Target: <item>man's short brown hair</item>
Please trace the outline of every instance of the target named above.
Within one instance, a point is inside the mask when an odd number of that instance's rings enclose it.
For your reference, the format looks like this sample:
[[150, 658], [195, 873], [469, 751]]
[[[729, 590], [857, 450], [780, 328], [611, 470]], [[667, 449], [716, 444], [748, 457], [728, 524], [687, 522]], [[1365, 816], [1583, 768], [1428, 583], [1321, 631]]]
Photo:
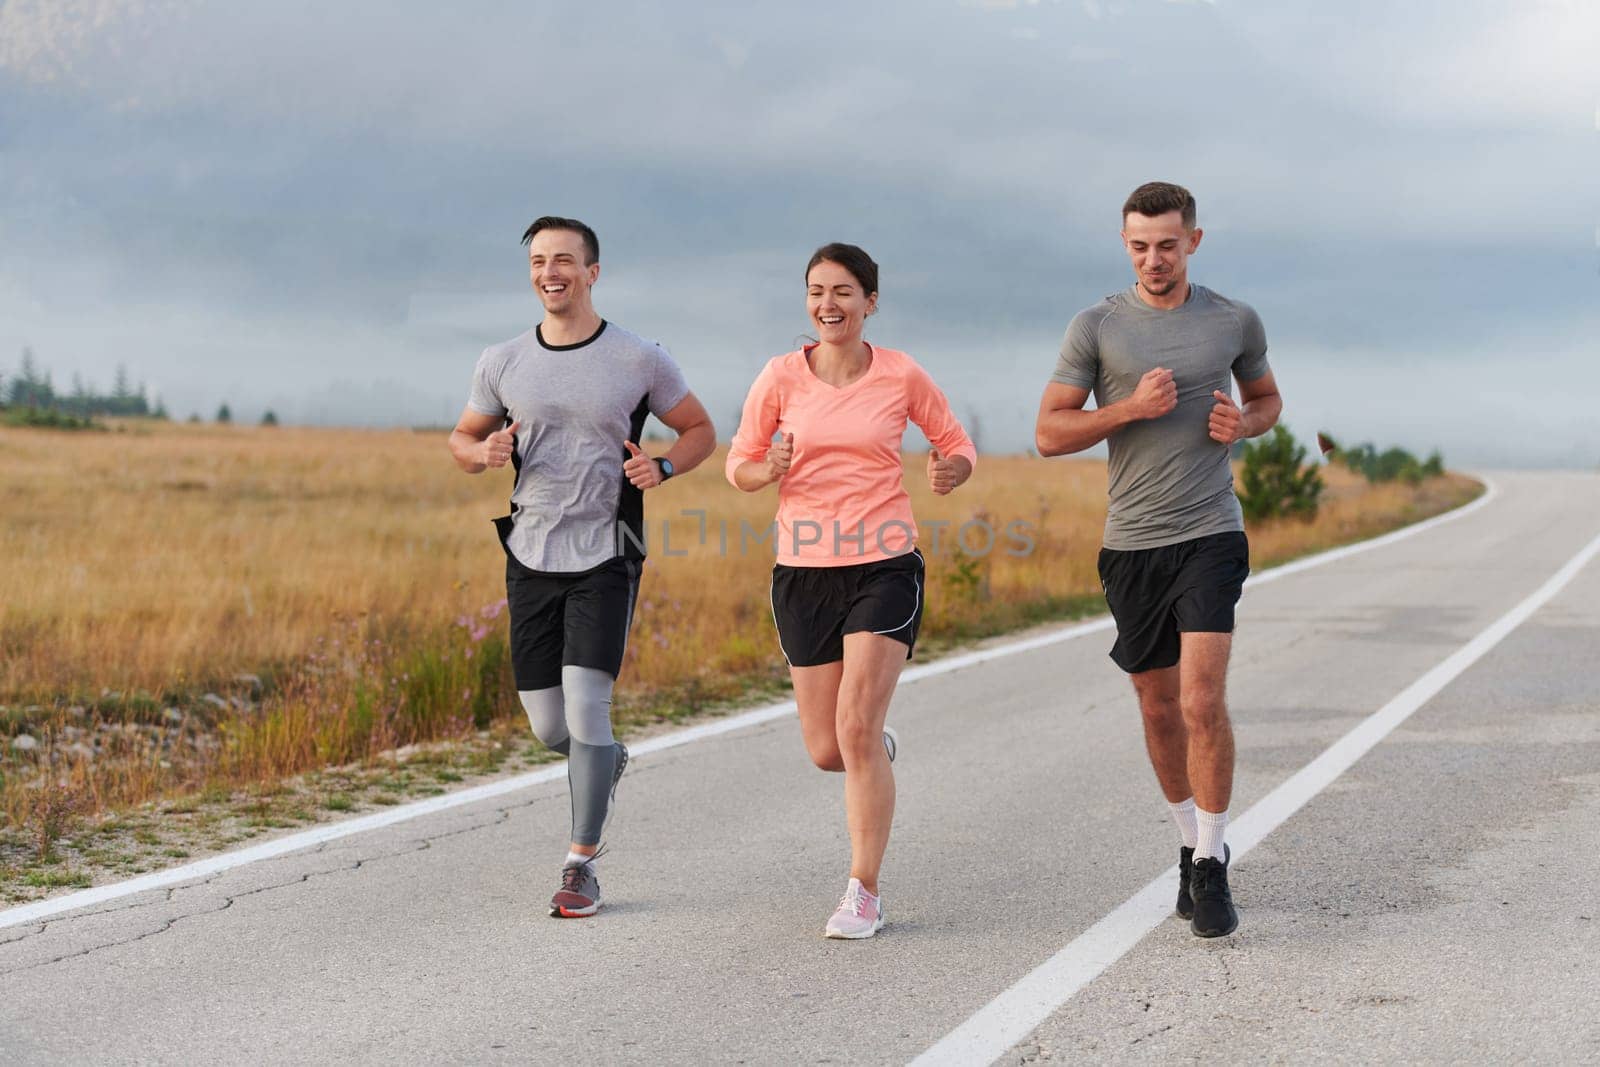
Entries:
[[522, 237], [522, 245], [530, 245], [534, 236], [545, 230], [563, 230], [577, 233], [581, 238], [585, 251], [585, 267], [598, 262], [599, 256], [598, 240], [593, 229], [577, 219], [552, 216], [542, 216], [534, 221], [526, 230]]
[[1156, 217], [1175, 210], [1181, 212], [1182, 222], [1186, 229], [1194, 229], [1196, 221], [1196, 201], [1192, 194], [1183, 187], [1172, 183], [1156, 181], [1143, 184], [1132, 192], [1123, 206], [1121, 218], [1125, 221], [1127, 214], [1136, 213], [1150, 217]]

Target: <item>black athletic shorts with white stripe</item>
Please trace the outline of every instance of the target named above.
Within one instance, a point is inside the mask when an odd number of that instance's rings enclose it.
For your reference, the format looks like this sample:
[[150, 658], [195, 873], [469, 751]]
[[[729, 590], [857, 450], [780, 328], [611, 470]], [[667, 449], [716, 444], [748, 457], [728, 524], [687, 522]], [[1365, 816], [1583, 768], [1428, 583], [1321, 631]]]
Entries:
[[781, 647], [790, 667], [815, 666], [842, 660], [844, 634], [867, 631], [892, 638], [907, 645], [907, 659], [911, 658], [924, 610], [924, 559], [918, 549], [886, 560], [840, 566], [797, 567], [779, 564], [774, 567], [771, 591], [772, 608]]
[[580, 574], [552, 574], [529, 570], [507, 552], [506, 582], [510, 623], [510, 646], [515, 679], [519, 692], [560, 686], [563, 664], [599, 669], [616, 678], [621, 667], [638, 590], [641, 562], [618, 557]]

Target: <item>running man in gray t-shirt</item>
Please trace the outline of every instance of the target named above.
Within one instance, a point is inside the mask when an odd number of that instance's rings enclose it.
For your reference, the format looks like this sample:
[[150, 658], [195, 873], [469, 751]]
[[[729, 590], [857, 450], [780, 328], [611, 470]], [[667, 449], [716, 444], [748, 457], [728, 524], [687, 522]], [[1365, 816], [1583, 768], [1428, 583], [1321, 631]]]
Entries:
[[[599, 318], [590, 293], [599, 276], [598, 242], [592, 229], [577, 220], [546, 216], [535, 221], [522, 236], [529, 249], [530, 281], [545, 310], [541, 323], [520, 337], [485, 349], [475, 368], [468, 403], [449, 440], [456, 463], [469, 474], [513, 464], [516, 472], [509, 515], [496, 522], [505, 551], [512, 662], [519, 694], [537, 737], [567, 757], [572, 807], [571, 843], [549, 914], [564, 917], [592, 916], [601, 904], [595, 865], [602, 830], [629, 753], [613, 736], [610, 716], [612, 689], [622, 662], [644, 554], [643, 493], [702, 462], [716, 447], [713, 423], [664, 348]], [[650, 413], [680, 435], [664, 455], [651, 458], [636, 443]]]
[[[1187, 261], [1201, 243], [1193, 196], [1180, 186], [1157, 182], [1137, 188], [1124, 205], [1122, 238], [1136, 274], [1136, 284], [1075, 316], [1067, 331], [1054, 375], [1044, 391], [1036, 428], [1036, 445], [1044, 457], [1078, 452], [1108, 441], [1109, 508], [1098, 571], [1118, 630], [1111, 657], [1131, 678], [1140, 703], [1151, 762], [1182, 834], [1178, 910], [1199, 937], [1225, 936], [1238, 926], [1227, 878], [1228, 853], [1224, 839], [1233, 778], [1234, 746], [1224, 695], [1236, 603], [1249, 568], [1247, 544], [1228, 454], [1235, 441], [1265, 433], [1276, 424], [1282, 405], [1268, 362], [1263, 324], [1250, 307], [1188, 282]], [[1232, 399], [1230, 378], [1238, 382], [1242, 407]], [[1092, 392], [1097, 407], [1084, 410]]]

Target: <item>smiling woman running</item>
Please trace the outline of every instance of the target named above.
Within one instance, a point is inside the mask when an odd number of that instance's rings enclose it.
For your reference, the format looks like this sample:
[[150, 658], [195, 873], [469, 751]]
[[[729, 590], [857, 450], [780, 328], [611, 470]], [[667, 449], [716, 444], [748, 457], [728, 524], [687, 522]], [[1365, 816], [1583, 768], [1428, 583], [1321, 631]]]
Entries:
[[970, 478], [977, 452], [930, 375], [904, 353], [871, 345], [863, 339], [864, 323], [877, 306], [878, 266], [860, 247], [834, 243], [818, 249], [806, 267], [807, 309], [820, 341], [769, 361], [749, 391], [725, 469], [730, 482], [747, 493], [778, 483], [777, 539], [771, 598], [780, 644], [790, 668], [804, 742], [818, 768], [845, 773], [845, 803], [852, 855], [848, 889], [824, 931], [829, 938], [871, 938], [885, 923], [877, 881], [893, 818], [895, 788], [891, 766], [899, 740], [884, 722], [900, 671], [913, 650], [923, 611], [924, 561], [915, 544], [915, 524], [902, 476], [901, 444], [908, 422], [917, 424], [933, 446], [926, 472], [933, 492], [945, 495]]

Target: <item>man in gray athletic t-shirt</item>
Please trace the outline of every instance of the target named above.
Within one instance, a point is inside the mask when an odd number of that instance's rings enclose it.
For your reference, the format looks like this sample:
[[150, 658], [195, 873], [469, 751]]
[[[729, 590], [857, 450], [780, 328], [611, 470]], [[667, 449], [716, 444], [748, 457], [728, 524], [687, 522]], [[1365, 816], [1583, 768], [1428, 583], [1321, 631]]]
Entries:
[[[1180, 186], [1157, 182], [1137, 188], [1123, 207], [1123, 240], [1137, 277], [1133, 286], [1076, 315], [1066, 333], [1055, 371], [1045, 390], [1036, 427], [1036, 445], [1044, 457], [1079, 452], [1103, 440], [1108, 443], [1109, 506], [1099, 570], [1118, 633], [1111, 657], [1131, 678], [1141, 706], [1148, 752], [1182, 837], [1178, 910], [1200, 937], [1231, 934], [1238, 922], [1227, 881], [1228, 852], [1224, 840], [1232, 784], [1235, 745], [1223, 695], [1237, 600], [1248, 570], [1248, 549], [1228, 455], [1234, 442], [1272, 429], [1282, 405], [1267, 359], [1264, 328], [1252, 308], [1189, 282], [1186, 264], [1201, 242], [1193, 196]], [[1230, 378], [1238, 383], [1242, 407], [1232, 399]], [[1084, 409], [1091, 393], [1097, 407]]]
[[[595, 867], [603, 828], [628, 752], [613, 736], [610, 718], [612, 688], [621, 666], [644, 553], [643, 493], [702, 462], [715, 447], [714, 426], [665, 348], [601, 319], [593, 307], [590, 290], [600, 275], [598, 243], [592, 229], [577, 220], [545, 216], [526, 230], [531, 281], [545, 315], [530, 332], [484, 350], [474, 371], [469, 400], [449, 441], [454, 460], [468, 474], [512, 464], [516, 471], [510, 514], [496, 522], [505, 552], [513, 673], [534, 733], [548, 746], [567, 756], [572, 805], [571, 843], [549, 914], [566, 918], [593, 915], [601, 903]], [[637, 445], [646, 417], [652, 413], [680, 436], [662, 456], [650, 457]]]

